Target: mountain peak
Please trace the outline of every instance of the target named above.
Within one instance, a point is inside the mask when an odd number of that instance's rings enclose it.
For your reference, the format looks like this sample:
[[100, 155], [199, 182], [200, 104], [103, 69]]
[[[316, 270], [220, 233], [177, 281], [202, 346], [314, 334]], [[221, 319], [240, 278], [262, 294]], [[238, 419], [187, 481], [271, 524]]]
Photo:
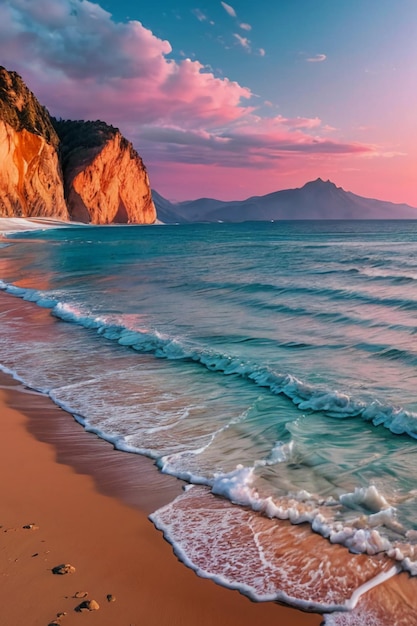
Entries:
[[[298, 188], [277, 191], [263, 196], [252, 196], [246, 200], [230, 202], [222, 202], [212, 199], [202, 199], [161, 207], [170, 221], [194, 222], [199, 221], [214, 222], [221, 221], [226, 222], [297, 220], [324, 220], [393, 219], [417, 219], [417, 209], [406, 205], [398, 205], [374, 199], [365, 198], [346, 191], [329, 180], [325, 181], [320, 177]], [[156, 196], [156, 204], [159, 211], [158, 200]], [[170, 208], [170, 214], [165, 210]]]
[[312, 181], [307, 182], [302, 188], [305, 189], [303, 188], [319, 187], [323, 188], [324, 187], [329, 187], [336, 188], [336, 186], [333, 182], [328, 179], [326, 181], [319, 177], [318, 178]]

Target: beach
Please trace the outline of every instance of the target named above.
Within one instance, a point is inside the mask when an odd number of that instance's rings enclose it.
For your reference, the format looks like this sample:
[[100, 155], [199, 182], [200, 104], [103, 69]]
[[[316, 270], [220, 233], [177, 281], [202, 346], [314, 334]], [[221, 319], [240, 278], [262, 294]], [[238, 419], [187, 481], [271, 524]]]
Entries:
[[[175, 625], [247, 625], [267, 621], [290, 626], [319, 625], [325, 620], [326, 626], [409, 626], [415, 623], [417, 579], [404, 572], [383, 552], [356, 554], [312, 531], [310, 525], [258, 513], [250, 507], [232, 505], [228, 496], [214, 496], [204, 482], [184, 492], [185, 482], [158, 470], [154, 459], [121, 450], [137, 451], [131, 438], [122, 439], [112, 422], [101, 423], [108, 415], [133, 412], [126, 432], [143, 423], [143, 448], [172, 431], [171, 414], [178, 417], [179, 436], [195, 435], [195, 427], [180, 429], [195, 401], [191, 393], [197, 379], [193, 369], [181, 363], [181, 385], [174, 379], [177, 363], [123, 349], [96, 334], [50, 312], [48, 273], [30, 265], [11, 280], [18, 286], [17, 298], [3, 290], [0, 294], [0, 321], [4, 372], [0, 373], [0, 410], [2, 434], [0, 445], [2, 515], [0, 522], [2, 559], [0, 569], [3, 582], [0, 588], [1, 622], [8, 625], [80, 624], [83, 619], [102, 626]], [[289, 403], [264, 394], [261, 388], [240, 386], [239, 378], [220, 378], [216, 375], [194, 389], [198, 400], [211, 384], [218, 384], [221, 396], [213, 395], [212, 413], [227, 410], [231, 385], [240, 395], [255, 392], [251, 411], [265, 410], [265, 423], [281, 414], [288, 420]], [[255, 602], [226, 586], [245, 588], [250, 595], [259, 588], [296, 599], [299, 607], [342, 607], [332, 614], [309, 613], [271, 601]], [[217, 426], [217, 443], [225, 434], [225, 444], [240, 424], [235, 411]], [[0, 228], [6, 231], [39, 228], [38, 221], [2, 220]], [[413, 442], [405, 437], [397, 439], [405, 462], [413, 456]], [[148, 517], [157, 510], [156, 520], [171, 531], [169, 544]], [[57, 257], [56, 281], [68, 262], [48, 245], [43, 249]], [[229, 466], [235, 465], [234, 450], [245, 455], [245, 438], [238, 445], [231, 441]], [[185, 550], [185, 558], [203, 575], [199, 576], [178, 559], [178, 547]], [[5, 253], [2, 268], [7, 279], [16, 269]], [[381, 457], [386, 431], [371, 430], [366, 436], [378, 437]], [[74, 419], [80, 405], [79, 415], [93, 415], [83, 426]], [[271, 459], [266, 446], [262, 463], [268, 468]], [[31, 300], [35, 285], [39, 291], [38, 306]], [[54, 573], [60, 565], [68, 565], [69, 573]], [[29, 253], [30, 263], [39, 258], [39, 246], [35, 241], [38, 257]], [[203, 576], [220, 578], [224, 587]], [[15, 372], [26, 384], [12, 378], [8, 372]], [[106, 404], [102, 404], [102, 393], [110, 390]], [[42, 223], [42, 230], [61, 223]], [[94, 392], [93, 403], [87, 401], [90, 388]], [[122, 404], [111, 404], [118, 392]], [[75, 406], [70, 413], [57, 405]], [[165, 463], [183, 457], [165, 456]], [[302, 421], [303, 433], [308, 432], [308, 422]], [[308, 467], [293, 463], [289, 470]], [[178, 445], [175, 433], [169, 445]], [[227, 580], [221, 578], [223, 570], [230, 574]], [[250, 412], [241, 413], [250, 423]], [[240, 405], [233, 394], [233, 407]], [[193, 548], [201, 542], [200, 554]]]
[[[2, 623], [17, 626], [27, 624], [43, 626], [57, 621], [63, 625], [74, 626], [84, 623], [83, 615], [75, 609], [86, 599], [96, 600], [100, 608], [96, 611], [88, 611], [88, 624], [137, 626], [144, 623], [152, 625], [244, 625], [265, 622], [290, 625], [321, 624], [321, 617], [271, 603], [253, 603], [235, 591], [228, 590], [197, 576], [177, 560], [170, 547], [147, 518], [147, 512], [181, 491], [180, 482], [158, 474], [151, 461], [137, 455], [129, 455], [114, 451], [111, 445], [86, 432], [67, 414], [41, 395], [27, 391], [3, 373], [0, 379], [0, 398], [1, 432], [0, 445], [2, 518], [1, 539], [2, 560], [0, 596]], [[52, 569], [61, 564], [69, 564], [76, 568], [74, 573], [54, 576]], [[109, 602], [106, 595], [116, 598]]]
[[[2, 558], [0, 597], [4, 624], [42, 626], [55, 623], [71, 626], [81, 624], [83, 612], [89, 614], [89, 622], [106, 626], [137, 626], [145, 622], [150, 625], [244, 625], [266, 620], [293, 626], [321, 624], [321, 617], [271, 603], [255, 604], [235, 591], [228, 590], [201, 578], [181, 564], [148, 518], [149, 513], [168, 502], [182, 491], [181, 481], [160, 474], [150, 459], [115, 451], [110, 444], [83, 430], [68, 413], [58, 408], [46, 397], [26, 389], [7, 375], [0, 373], [0, 410], [2, 435], [0, 439], [1, 475], [9, 477], [1, 482], [2, 517], [0, 521]], [[12, 231], [38, 229], [38, 220], [2, 220], [1, 225]], [[62, 564], [75, 566], [75, 572], [62, 575], [53, 573], [53, 568]], [[78, 609], [87, 600], [96, 600], [99, 610]], [[60, 221], [44, 220], [41, 227], [62, 226]], [[1, 304], [10, 300], [8, 296], [1, 294]]]
[[[115, 451], [110, 444], [87, 432], [67, 413], [54, 405], [49, 398], [25, 388], [6, 374], [0, 373], [0, 411], [1, 419], [0, 458], [2, 479], [0, 491], [2, 505], [1, 530], [1, 549], [2, 555], [0, 596], [2, 623], [15, 626], [26, 624], [41, 626], [56, 623], [69, 626], [82, 624], [86, 612], [89, 623], [104, 626], [137, 626], [144, 623], [157, 626], [217, 625], [244, 626], [266, 620], [293, 626], [321, 624], [321, 617], [273, 603], [254, 603], [235, 591], [228, 590], [198, 576], [178, 561], [171, 547], [148, 519], [148, 514], [183, 491], [181, 481], [159, 473], [152, 461], [141, 456]], [[14, 220], [2, 218], [0, 225], [3, 232], [53, 227], [66, 225], [57, 220]], [[54, 568], [62, 564], [71, 564], [76, 572], [61, 575], [52, 573]], [[79, 609], [85, 600], [96, 600], [99, 610]], [[1, 293], [0, 313], [10, 305], [11, 297]]]

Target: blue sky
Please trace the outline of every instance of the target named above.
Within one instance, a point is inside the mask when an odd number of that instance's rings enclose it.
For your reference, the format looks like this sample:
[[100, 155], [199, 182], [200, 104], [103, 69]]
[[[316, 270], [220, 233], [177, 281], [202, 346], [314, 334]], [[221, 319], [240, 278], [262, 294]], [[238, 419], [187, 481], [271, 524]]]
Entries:
[[19, 72], [52, 113], [63, 117], [103, 119], [119, 127], [143, 156], [154, 188], [170, 199], [189, 199], [203, 195], [225, 199], [236, 199], [301, 185], [319, 176], [362, 195], [417, 205], [417, 2], [413, 0], [273, 0], [223, 2], [214, 0], [204, 2], [161, 0], [151, 3], [117, 0], [3, 0], [0, 6], [0, 63]]

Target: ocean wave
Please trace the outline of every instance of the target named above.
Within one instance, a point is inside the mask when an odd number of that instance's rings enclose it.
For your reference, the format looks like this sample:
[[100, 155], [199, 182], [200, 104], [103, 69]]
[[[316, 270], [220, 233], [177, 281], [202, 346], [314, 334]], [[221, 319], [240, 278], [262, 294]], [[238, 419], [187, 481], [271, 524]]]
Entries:
[[301, 381], [290, 373], [277, 372], [266, 366], [243, 359], [238, 356], [230, 355], [204, 348], [181, 337], [170, 336], [153, 329], [129, 328], [123, 325], [121, 318], [103, 315], [96, 315], [83, 309], [75, 304], [59, 302], [46, 293], [14, 286], [0, 280], [0, 288], [11, 294], [50, 309], [53, 315], [65, 321], [95, 330], [98, 334], [121, 345], [143, 353], [152, 353], [155, 357], [173, 360], [184, 360], [197, 363], [213, 372], [218, 372], [228, 376], [234, 375], [268, 389], [274, 394], [286, 396], [302, 412], [320, 412], [334, 418], [360, 418], [377, 426], [383, 426], [396, 435], [406, 435], [417, 440], [417, 414], [402, 407], [382, 403], [377, 399], [366, 401], [336, 390], [327, 389]]
[[[365, 487], [358, 487], [351, 493], [341, 494], [336, 500], [332, 497], [327, 500], [304, 490], [277, 498], [260, 492], [256, 484], [256, 465], [251, 467], [238, 466], [235, 470], [227, 474], [218, 474], [209, 484], [214, 495], [220, 496], [237, 505], [249, 508], [271, 519], [287, 520], [296, 525], [308, 523], [314, 531], [334, 544], [344, 545], [351, 553], [373, 555], [383, 553], [405, 571], [409, 572], [412, 576], [417, 576], [417, 547], [414, 536], [406, 531], [396, 518], [397, 512], [395, 507], [389, 504], [384, 495], [372, 484]], [[337, 514], [341, 507], [351, 512], [350, 516], [343, 521]], [[284, 460], [278, 457], [275, 462], [279, 463]], [[388, 529], [389, 537], [385, 534]]]
[[[222, 585], [235, 589], [257, 601], [279, 601], [294, 605], [305, 610], [332, 611], [350, 611], [356, 606], [361, 596], [374, 587], [398, 573], [400, 567], [387, 558], [363, 558], [325, 542], [300, 523], [293, 525], [284, 524], [264, 510], [231, 505], [229, 500], [214, 497], [205, 487], [191, 487], [172, 502], [151, 515], [151, 520], [173, 546], [178, 557], [201, 576], [211, 578]], [[288, 520], [283, 503], [283, 519]], [[242, 552], [241, 543], [246, 547]]]
[[[50, 308], [53, 315], [64, 321], [85, 327], [122, 346], [170, 360], [179, 359], [197, 363], [211, 371], [238, 377], [252, 382], [274, 394], [283, 394], [302, 412], [320, 412], [335, 418], [361, 418], [377, 426], [382, 425], [395, 434], [405, 434], [417, 439], [417, 414], [376, 401], [366, 402], [334, 390], [327, 390], [304, 382], [289, 373], [279, 373], [259, 364], [243, 360], [238, 357], [204, 349], [194, 343], [147, 328], [129, 328], [122, 324], [123, 319], [116, 316], [95, 315], [76, 304], [57, 302], [46, 293], [17, 287], [0, 281], [0, 288], [18, 297]], [[236, 470], [209, 478], [195, 475], [185, 469], [182, 478], [209, 486], [213, 494], [222, 496], [241, 506], [246, 506], [270, 518], [288, 520], [293, 524], [308, 523], [314, 531], [334, 543], [342, 544], [352, 551], [372, 555], [383, 552], [412, 574], [417, 576], [417, 548], [410, 542], [400, 541], [394, 543], [378, 531], [379, 526], [387, 527], [396, 532], [395, 510], [373, 485], [340, 495], [336, 505], [351, 509], [368, 509], [365, 522], [363, 512], [349, 523], [335, 519], [335, 500], [326, 501], [306, 492], [301, 492], [277, 499], [259, 494], [254, 478], [257, 467], [287, 462], [291, 455], [291, 447], [284, 442], [276, 442], [269, 456], [250, 467], [239, 466]], [[73, 414], [84, 427], [109, 441], [120, 450], [145, 454], [157, 459], [162, 470], [178, 476], [179, 466], [170, 458], [159, 458], [154, 450], [132, 446], [127, 438], [90, 424], [87, 419], [73, 411], [71, 405], [60, 401], [52, 389], [47, 392], [55, 402]], [[198, 455], [209, 446], [216, 436], [230, 426], [231, 422], [216, 430], [201, 446], [185, 453]]]

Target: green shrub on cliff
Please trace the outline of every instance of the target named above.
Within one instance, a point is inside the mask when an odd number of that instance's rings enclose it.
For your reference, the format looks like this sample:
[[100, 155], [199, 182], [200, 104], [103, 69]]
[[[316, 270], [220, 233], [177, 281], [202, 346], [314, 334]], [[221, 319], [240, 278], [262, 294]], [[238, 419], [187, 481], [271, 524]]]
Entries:
[[90, 149], [101, 147], [116, 135], [120, 130], [100, 120], [93, 121], [75, 120], [77, 121], [51, 118], [55, 130], [60, 140], [60, 150], [62, 162], [64, 167], [69, 159], [74, 157], [75, 153], [84, 152]]
[[17, 73], [7, 71], [4, 67], [0, 66], [0, 119], [6, 122], [13, 128], [18, 131], [25, 129], [29, 132], [42, 136], [50, 144], [57, 148], [59, 144], [59, 140], [53, 126], [47, 109], [41, 105]]

